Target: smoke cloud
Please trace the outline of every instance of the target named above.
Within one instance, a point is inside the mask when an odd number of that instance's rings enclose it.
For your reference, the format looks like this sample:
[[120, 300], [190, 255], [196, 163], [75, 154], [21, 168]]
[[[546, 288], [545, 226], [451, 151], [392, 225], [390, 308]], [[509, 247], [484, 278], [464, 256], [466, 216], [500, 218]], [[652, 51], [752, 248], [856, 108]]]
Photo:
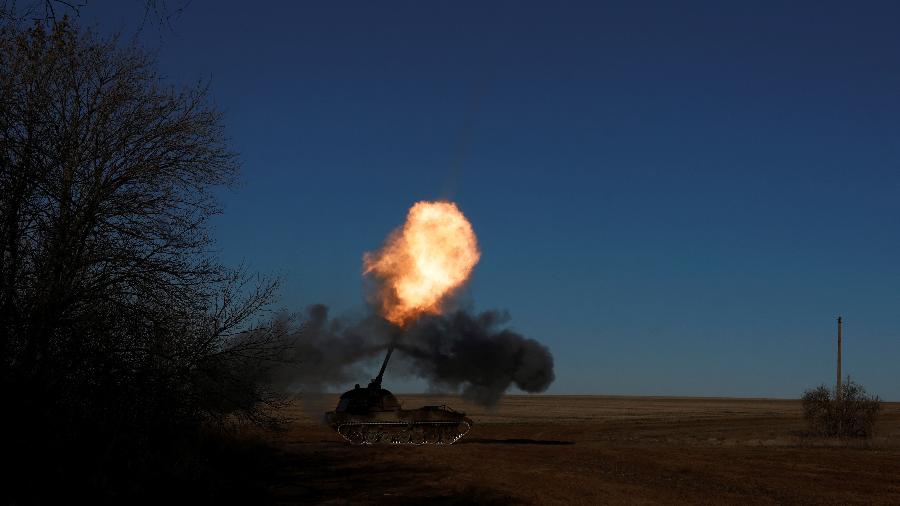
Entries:
[[279, 317], [276, 323], [279, 328], [278, 332], [285, 335], [286, 351], [281, 364], [275, 371], [275, 384], [286, 391], [300, 389], [316, 391], [328, 386], [343, 386], [357, 382], [363, 382], [365, 372], [362, 368], [363, 364], [382, 354], [389, 342], [392, 328], [389, 323], [378, 317], [370, 316], [357, 320], [329, 318], [328, 309], [325, 305], [318, 304], [309, 307], [299, 318], [299, 325], [294, 325], [293, 319], [286, 315]]
[[[408, 371], [425, 380], [436, 390], [460, 393], [464, 398], [482, 405], [495, 405], [510, 387], [514, 386], [524, 391], [536, 393], [544, 391], [554, 381], [553, 358], [547, 347], [507, 328], [509, 316], [506, 312], [488, 311], [477, 314], [457, 310], [444, 315], [426, 315], [402, 328], [374, 315], [355, 320], [329, 318], [326, 305], [313, 305], [301, 318], [301, 325], [294, 329], [285, 329], [290, 345], [287, 365], [279, 370], [276, 383], [286, 389], [320, 389], [327, 386], [347, 388], [354, 383], [364, 383], [371, 372], [371, 363], [381, 359], [390, 343], [395, 343], [395, 352], [385, 377], [390, 378], [392, 368], [397, 371], [401, 362], [405, 362]], [[285, 319], [281, 325], [291, 325]]]
[[447, 387], [462, 394], [464, 398], [486, 406], [496, 404], [504, 393], [513, 385], [527, 392], [541, 392], [547, 389], [554, 379], [553, 358], [548, 348], [536, 341], [525, 337], [502, 326], [510, 320], [506, 312], [488, 311], [475, 315], [459, 310], [444, 316], [427, 316], [420, 319], [402, 334], [397, 347], [412, 359], [417, 374], [439, 387]]

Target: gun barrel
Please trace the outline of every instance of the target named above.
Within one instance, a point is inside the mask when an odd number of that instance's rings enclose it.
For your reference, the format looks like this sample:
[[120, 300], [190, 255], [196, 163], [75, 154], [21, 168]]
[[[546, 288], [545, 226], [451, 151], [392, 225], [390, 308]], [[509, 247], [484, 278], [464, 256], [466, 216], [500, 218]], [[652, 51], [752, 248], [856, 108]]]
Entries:
[[384, 359], [383, 363], [377, 376], [372, 382], [378, 387], [380, 387], [385, 370], [394, 349], [393, 342], [389, 347], [386, 355]]

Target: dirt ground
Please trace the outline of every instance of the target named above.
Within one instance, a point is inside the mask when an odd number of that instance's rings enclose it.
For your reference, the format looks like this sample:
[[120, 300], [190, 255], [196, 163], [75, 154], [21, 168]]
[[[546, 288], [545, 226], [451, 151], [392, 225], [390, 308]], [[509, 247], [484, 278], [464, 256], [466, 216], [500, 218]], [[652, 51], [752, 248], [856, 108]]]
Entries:
[[334, 406], [337, 397], [307, 398], [288, 411], [293, 420], [285, 431], [275, 436], [281, 459], [273, 491], [278, 504], [761, 504], [900, 504], [900, 403], [885, 403], [874, 440], [842, 442], [805, 438], [799, 401], [755, 399], [579, 396], [508, 396], [493, 410], [476, 407], [454, 397], [397, 395], [407, 409], [423, 405], [445, 404], [466, 412], [476, 423], [467, 436], [452, 446], [409, 447], [349, 446], [336, 434], [313, 418]]

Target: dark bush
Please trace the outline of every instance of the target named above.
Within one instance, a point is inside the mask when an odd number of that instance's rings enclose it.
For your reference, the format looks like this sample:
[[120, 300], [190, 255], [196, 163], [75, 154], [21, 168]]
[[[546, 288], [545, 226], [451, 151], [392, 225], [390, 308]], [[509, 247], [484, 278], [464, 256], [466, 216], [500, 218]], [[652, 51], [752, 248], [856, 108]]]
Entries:
[[805, 391], [802, 397], [804, 415], [809, 424], [811, 434], [830, 437], [845, 437], [868, 438], [872, 436], [875, 422], [881, 406], [880, 398], [867, 393], [863, 386], [853, 382], [848, 378], [841, 390], [841, 395], [837, 399], [832, 390], [824, 385]]

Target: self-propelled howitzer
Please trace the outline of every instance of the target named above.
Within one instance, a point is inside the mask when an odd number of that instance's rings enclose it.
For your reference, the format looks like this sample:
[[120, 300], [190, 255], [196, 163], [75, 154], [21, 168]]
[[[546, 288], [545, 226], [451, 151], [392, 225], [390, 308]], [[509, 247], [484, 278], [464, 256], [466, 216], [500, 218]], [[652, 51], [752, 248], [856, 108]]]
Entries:
[[404, 410], [393, 394], [381, 386], [383, 375], [394, 348], [392, 344], [388, 350], [378, 375], [363, 389], [358, 383], [355, 388], [342, 394], [335, 410], [325, 414], [325, 420], [339, 434], [352, 444], [452, 444], [457, 441], [469, 431], [473, 423], [465, 414], [454, 410], [445, 405], [433, 406], [424, 406], [418, 409]]

